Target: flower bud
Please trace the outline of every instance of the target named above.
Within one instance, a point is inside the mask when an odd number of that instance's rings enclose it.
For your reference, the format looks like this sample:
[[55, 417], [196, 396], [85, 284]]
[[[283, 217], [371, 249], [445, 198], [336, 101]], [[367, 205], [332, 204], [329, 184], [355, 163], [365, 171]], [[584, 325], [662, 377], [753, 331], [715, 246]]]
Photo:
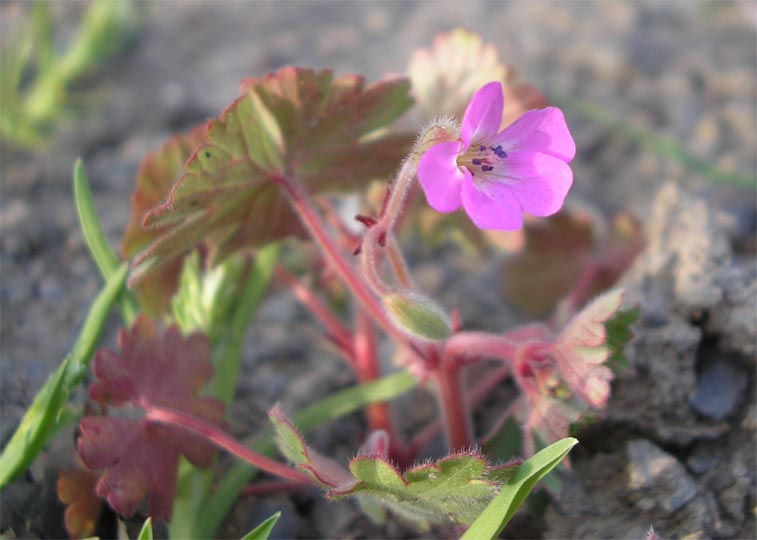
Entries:
[[413, 337], [433, 341], [447, 338], [451, 333], [451, 321], [445, 312], [437, 304], [427, 297], [412, 292], [390, 293], [383, 297], [384, 306], [393, 322], [400, 328]]
[[453, 118], [440, 118], [422, 130], [417, 139], [412, 154], [412, 159], [417, 160], [430, 148], [440, 143], [445, 142], [458, 140], [460, 135], [460, 130], [459, 126]]

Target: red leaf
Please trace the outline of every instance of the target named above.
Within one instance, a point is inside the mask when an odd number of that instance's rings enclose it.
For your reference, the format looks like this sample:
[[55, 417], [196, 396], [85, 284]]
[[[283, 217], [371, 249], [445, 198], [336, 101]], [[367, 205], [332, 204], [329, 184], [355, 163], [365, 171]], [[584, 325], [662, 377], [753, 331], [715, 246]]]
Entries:
[[63, 470], [59, 472], [57, 483], [57, 491], [60, 501], [67, 506], [64, 516], [66, 530], [71, 538], [87, 538], [93, 536], [99, 519], [102, 507], [102, 502], [95, 493], [95, 486], [99, 476], [91, 471], [79, 470]]
[[[106, 350], [98, 351], [94, 361], [94, 371], [97, 378], [90, 386], [90, 395], [97, 402], [114, 407], [144, 412], [153, 407], [172, 409], [218, 424], [222, 423], [225, 406], [217, 399], [196, 396], [212, 375], [212, 366], [209, 360], [210, 348], [207, 338], [199, 333], [184, 338], [175, 326], [161, 332], [151, 320], [140, 314], [130, 330], [122, 330], [119, 337], [122, 354]], [[133, 412], [130, 418], [102, 417], [83, 417], [78, 447], [83, 461], [89, 469], [105, 469], [97, 484], [97, 494], [105, 498], [117, 512], [129, 516], [133, 514], [144, 497], [148, 494], [148, 513], [155, 519], [166, 519], [170, 517], [175, 488], [178, 459], [181, 454], [198, 467], [210, 466], [215, 450], [205, 439], [181, 428], [154, 423], [144, 418], [133, 419]]]

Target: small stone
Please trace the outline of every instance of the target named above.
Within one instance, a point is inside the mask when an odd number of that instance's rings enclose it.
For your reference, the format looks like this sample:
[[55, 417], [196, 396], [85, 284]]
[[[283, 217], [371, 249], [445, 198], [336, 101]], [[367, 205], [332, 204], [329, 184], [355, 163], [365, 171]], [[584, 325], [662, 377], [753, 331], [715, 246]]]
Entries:
[[719, 421], [724, 419], [735, 413], [742, 400], [749, 379], [742, 369], [727, 361], [719, 360], [705, 369], [699, 376], [695, 392], [689, 401], [692, 408], [705, 417]]
[[640, 439], [631, 441], [627, 444], [629, 486], [631, 490], [640, 493], [636, 504], [641, 510], [648, 511], [658, 508], [668, 513], [675, 512], [688, 504], [697, 494], [699, 489], [696, 483], [688, 474], [682, 464], [647, 440]]

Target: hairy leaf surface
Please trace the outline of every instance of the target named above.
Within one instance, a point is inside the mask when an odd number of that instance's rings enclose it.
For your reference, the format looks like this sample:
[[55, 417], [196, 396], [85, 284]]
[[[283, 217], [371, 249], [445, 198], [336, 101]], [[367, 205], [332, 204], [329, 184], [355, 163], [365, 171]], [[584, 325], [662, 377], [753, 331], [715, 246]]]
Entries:
[[[476, 452], [460, 453], [413, 467], [403, 473], [387, 459], [386, 453], [360, 454], [349, 463], [349, 470], [329, 459], [324, 458], [308, 448], [301, 436], [277, 406], [269, 415], [275, 427], [277, 443], [282, 454], [295, 466], [311, 475], [318, 484], [325, 489], [328, 497], [334, 499], [355, 496], [362, 503], [369, 501], [390, 510], [402, 518], [425, 530], [432, 524], [441, 524], [451, 522], [471, 523], [500, 489], [517, 470], [517, 464], [491, 466], [483, 455]], [[376, 446], [368, 445], [363, 451]], [[377, 448], [386, 448], [386, 444]]]

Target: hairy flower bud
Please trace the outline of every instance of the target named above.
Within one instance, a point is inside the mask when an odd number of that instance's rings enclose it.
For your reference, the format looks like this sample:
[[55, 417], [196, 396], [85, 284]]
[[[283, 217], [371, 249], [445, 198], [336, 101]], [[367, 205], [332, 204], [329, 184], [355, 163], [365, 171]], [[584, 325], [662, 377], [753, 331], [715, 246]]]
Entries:
[[383, 297], [384, 306], [394, 323], [403, 330], [414, 337], [433, 341], [447, 338], [452, 332], [450, 319], [440, 306], [428, 298], [413, 292], [390, 293]]

